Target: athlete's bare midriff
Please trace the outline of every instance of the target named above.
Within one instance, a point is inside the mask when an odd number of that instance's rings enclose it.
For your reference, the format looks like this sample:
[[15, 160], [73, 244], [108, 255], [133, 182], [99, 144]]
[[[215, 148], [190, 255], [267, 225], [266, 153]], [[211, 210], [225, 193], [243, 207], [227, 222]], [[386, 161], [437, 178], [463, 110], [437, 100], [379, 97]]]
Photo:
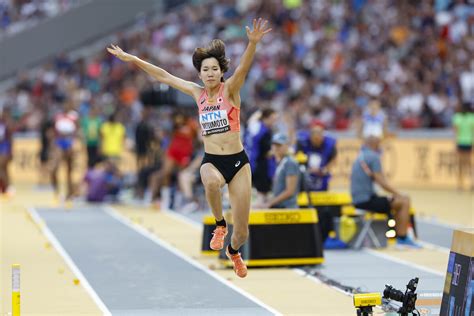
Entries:
[[243, 145], [241, 141], [239, 132], [228, 132], [220, 134], [215, 134], [203, 137], [204, 149], [206, 153], [218, 155], [227, 155], [239, 153], [243, 150]]

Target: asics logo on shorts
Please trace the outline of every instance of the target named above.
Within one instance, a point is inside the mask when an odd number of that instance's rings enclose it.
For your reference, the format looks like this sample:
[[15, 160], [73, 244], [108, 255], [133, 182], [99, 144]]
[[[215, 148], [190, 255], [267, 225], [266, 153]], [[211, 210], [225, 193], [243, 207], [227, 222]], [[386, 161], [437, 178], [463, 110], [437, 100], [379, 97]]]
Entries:
[[235, 167], [238, 167], [241, 163], [240, 159], [238, 162], [237, 160], [237, 164], [236, 162]]

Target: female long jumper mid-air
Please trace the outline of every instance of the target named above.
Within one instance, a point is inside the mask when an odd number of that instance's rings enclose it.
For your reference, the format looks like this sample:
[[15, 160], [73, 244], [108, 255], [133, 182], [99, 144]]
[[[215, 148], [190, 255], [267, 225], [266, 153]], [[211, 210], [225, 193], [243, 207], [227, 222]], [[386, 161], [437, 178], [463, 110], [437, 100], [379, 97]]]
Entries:
[[200, 171], [208, 202], [215, 217], [217, 226], [213, 233], [210, 245], [212, 250], [221, 250], [224, 246], [224, 239], [227, 234], [226, 223], [222, 212], [221, 189], [227, 182], [228, 186], [233, 220], [233, 231], [231, 241], [226, 250], [227, 257], [232, 261], [235, 273], [242, 278], [247, 275], [247, 268], [238, 250], [245, 242], [248, 236], [248, 227], [251, 193], [251, 172], [248, 158], [243, 148], [240, 135], [240, 109], [241, 101], [239, 92], [244, 83], [255, 53], [257, 44], [271, 29], [266, 28], [267, 21], [260, 18], [253, 21], [253, 29], [246, 27], [249, 42], [237, 68], [231, 77], [224, 81], [223, 75], [228, 69], [229, 61], [225, 56], [225, 46], [221, 40], [213, 40], [208, 47], [195, 49], [193, 56], [193, 63], [204, 86], [176, 77], [162, 69], [125, 52], [117, 46], [113, 45], [106, 49], [124, 62], [132, 62], [159, 81], [192, 96], [196, 102], [199, 110], [199, 119], [202, 131], [205, 152]]

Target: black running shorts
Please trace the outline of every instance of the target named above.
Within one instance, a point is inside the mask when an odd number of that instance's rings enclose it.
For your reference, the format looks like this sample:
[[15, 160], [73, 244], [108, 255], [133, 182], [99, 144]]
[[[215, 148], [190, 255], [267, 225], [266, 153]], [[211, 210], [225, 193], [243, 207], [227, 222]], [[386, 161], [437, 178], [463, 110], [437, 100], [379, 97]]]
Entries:
[[368, 211], [379, 213], [384, 213], [390, 215], [391, 213], [391, 205], [392, 199], [382, 196], [372, 195], [370, 199], [367, 201], [355, 204], [354, 205], [356, 208]]
[[221, 173], [227, 183], [231, 182], [233, 178], [242, 167], [249, 162], [248, 156], [244, 150], [240, 152], [235, 154], [227, 155], [217, 155], [213, 154], [205, 153], [201, 164], [210, 163]]

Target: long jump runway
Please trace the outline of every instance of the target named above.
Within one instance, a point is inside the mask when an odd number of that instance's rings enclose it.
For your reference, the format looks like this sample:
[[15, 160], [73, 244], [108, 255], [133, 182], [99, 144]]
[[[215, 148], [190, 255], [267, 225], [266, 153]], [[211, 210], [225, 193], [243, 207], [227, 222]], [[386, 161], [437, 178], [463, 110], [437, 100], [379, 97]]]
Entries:
[[184, 259], [180, 255], [143, 234], [130, 228], [117, 217], [98, 206], [97, 208], [90, 207], [76, 208], [69, 210], [46, 208], [38, 208], [34, 210], [45, 222], [46, 226], [68, 256], [90, 285], [90, 289], [107, 311], [115, 315], [221, 315], [224, 310], [226, 315], [272, 315], [273, 313], [227, 285], [216, 276], [190, 261]]

